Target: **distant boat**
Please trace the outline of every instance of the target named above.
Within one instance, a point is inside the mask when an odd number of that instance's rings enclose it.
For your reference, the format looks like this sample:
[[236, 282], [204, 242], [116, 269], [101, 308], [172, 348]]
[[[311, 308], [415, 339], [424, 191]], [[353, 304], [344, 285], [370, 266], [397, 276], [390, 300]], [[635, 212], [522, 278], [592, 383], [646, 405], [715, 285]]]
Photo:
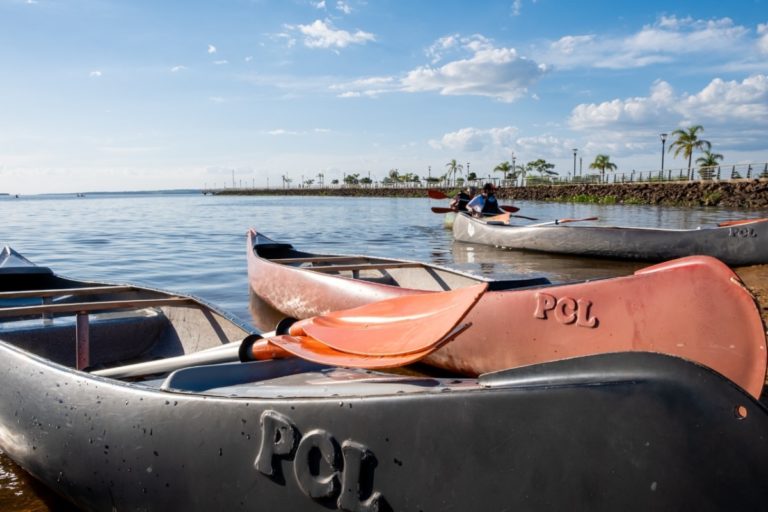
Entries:
[[83, 193], [76, 193], [76, 197], [83, 198], [85, 197], [85, 194]]

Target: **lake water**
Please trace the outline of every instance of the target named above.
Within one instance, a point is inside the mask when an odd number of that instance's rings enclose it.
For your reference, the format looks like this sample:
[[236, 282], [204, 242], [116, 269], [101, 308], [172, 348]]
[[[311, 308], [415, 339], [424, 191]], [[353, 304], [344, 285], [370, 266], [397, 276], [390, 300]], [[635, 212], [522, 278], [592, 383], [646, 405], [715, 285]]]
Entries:
[[[645, 264], [522, 253], [453, 242], [450, 231], [444, 229], [442, 216], [431, 212], [429, 206], [447, 206], [447, 201], [397, 198], [261, 197], [210, 196], [175, 194], [114, 194], [85, 196], [0, 197], [0, 244], [7, 244], [40, 265], [50, 266], [58, 274], [81, 279], [139, 283], [200, 296], [249, 322], [245, 232], [252, 226], [273, 239], [292, 242], [297, 248], [316, 252], [365, 254], [426, 261], [500, 279], [541, 274], [555, 283], [628, 274]], [[519, 201], [520, 213], [543, 220], [599, 216], [598, 224], [683, 228], [711, 225], [726, 220], [768, 216], [768, 211], [729, 210], [716, 208], [698, 209], [640, 206], [565, 204]], [[38, 485], [6, 457], [0, 454], [0, 511], [52, 511], [73, 510]], [[757, 279], [768, 281], [764, 265], [757, 272]]]

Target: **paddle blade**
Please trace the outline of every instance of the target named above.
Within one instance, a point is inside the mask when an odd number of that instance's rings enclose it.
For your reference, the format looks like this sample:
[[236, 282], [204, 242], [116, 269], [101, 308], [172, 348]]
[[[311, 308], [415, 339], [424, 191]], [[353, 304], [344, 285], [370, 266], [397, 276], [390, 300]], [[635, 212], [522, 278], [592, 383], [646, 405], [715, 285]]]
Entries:
[[437, 190], [432, 189], [428, 189], [427, 194], [428, 192], [428, 197], [429, 197], [433, 199], [447, 199], [450, 197], [449, 196], [442, 192]]
[[514, 206], [508, 205], [500, 205], [500, 209], [506, 212], [516, 213], [520, 210], [519, 208]]
[[456, 211], [451, 208], [445, 207], [431, 207], [431, 211], [435, 213], [445, 214], [446, 213], [454, 212]]
[[431, 292], [399, 297], [300, 321], [293, 325], [290, 330], [291, 336], [309, 336], [336, 350], [352, 354], [378, 357], [410, 354], [432, 349], [442, 341], [457, 326], [485, 292], [488, 285], [484, 283], [447, 292]]
[[721, 227], [725, 227], [738, 225], [756, 222], [763, 222], [768, 220], [768, 218], [754, 218], [752, 219], [734, 220], [721, 222], [716, 226]]
[[505, 213], [489, 217], [485, 220], [488, 222], [501, 222], [505, 224], [508, 224], [510, 220], [510, 213], [508, 212], [506, 213]]
[[403, 366], [417, 362], [431, 353], [444, 343], [456, 335], [461, 329], [455, 329], [449, 336], [441, 340], [434, 346], [425, 348], [424, 350], [403, 354], [374, 356], [355, 354], [339, 351], [309, 336], [296, 336], [284, 335], [270, 338], [270, 344], [274, 344], [274, 348], [285, 353], [289, 353], [306, 360], [328, 365], [372, 369], [391, 368]]

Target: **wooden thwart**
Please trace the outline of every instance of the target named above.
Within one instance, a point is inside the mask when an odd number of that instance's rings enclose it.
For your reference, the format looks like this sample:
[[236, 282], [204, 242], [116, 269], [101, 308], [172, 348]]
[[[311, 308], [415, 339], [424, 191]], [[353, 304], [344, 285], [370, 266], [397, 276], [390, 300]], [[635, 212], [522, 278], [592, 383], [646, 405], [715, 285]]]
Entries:
[[16, 307], [4, 308], [0, 308], [0, 317], [12, 317], [33, 315], [49, 313], [74, 313], [118, 309], [139, 309], [147, 307], [172, 306], [176, 306], [188, 304], [195, 304], [194, 300], [182, 297], [172, 297], [170, 298], [129, 300], [119, 301], [102, 301], [75, 303], [66, 303]]
[[25, 298], [34, 297], [48, 297], [71, 296], [87, 295], [99, 293], [120, 293], [136, 291], [135, 286], [125, 285], [120, 285], [116, 286], [108, 286], [86, 287], [58, 289], [36, 290], [31, 290], [8, 292], [0, 292], [0, 300], [5, 299]]
[[422, 267], [423, 265], [419, 263], [401, 262], [382, 262], [384, 263], [362, 264], [338, 265], [317, 266], [309, 267], [303, 267], [306, 269], [321, 272], [351, 271], [372, 270], [381, 270], [399, 268], [413, 268]]
[[280, 264], [301, 263], [308, 262], [306, 263], [325, 262], [336, 262], [369, 261], [372, 259], [368, 257], [358, 256], [311, 256], [307, 257], [283, 258], [270, 259], [271, 262]]

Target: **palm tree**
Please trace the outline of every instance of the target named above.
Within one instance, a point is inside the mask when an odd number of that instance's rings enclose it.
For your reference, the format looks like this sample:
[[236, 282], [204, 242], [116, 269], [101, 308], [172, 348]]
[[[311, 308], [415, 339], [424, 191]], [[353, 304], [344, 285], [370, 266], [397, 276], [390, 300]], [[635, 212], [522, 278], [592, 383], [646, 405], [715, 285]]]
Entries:
[[699, 165], [699, 173], [702, 179], [711, 179], [714, 173], [714, 167], [718, 166], [720, 161], [724, 158], [722, 154], [714, 153], [708, 150], [704, 151], [704, 156], [698, 158], [695, 163]]
[[390, 169], [390, 170], [387, 177], [389, 178], [390, 182], [396, 185], [400, 180], [400, 175], [398, 169]]
[[[525, 166], [522, 174], [525, 178], [525, 174], [534, 171], [538, 172], [541, 175], [533, 180], [534, 181], [529, 180], [529, 183], [533, 182], [534, 183], [551, 182], [551, 177], [559, 174], [553, 170], [555, 166], [554, 164], [550, 163], [543, 159], [537, 159], [537, 160], [528, 162]], [[515, 173], [515, 178], [517, 177], [517, 173]]]
[[692, 156], [695, 149], [699, 149], [705, 151], [711, 151], [711, 142], [701, 139], [699, 139], [697, 133], [705, 131], [702, 125], [695, 125], [685, 129], [678, 129], [672, 132], [671, 136], [678, 138], [670, 144], [668, 152], [670, 152], [674, 149], [674, 156], [676, 157], [682, 152], [684, 157], [688, 159], [688, 177], [690, 180], [692, 173]]
[[601, 182], [604, 182], [605, 171], [615, 171], [618, 166], [610, 161], [610, 156], [602, 154], [598, 154], [596, 157], [594, 162], [589, 165], [589, 169], [599, 169], [601, 173]]
[[511, 169], [511, 165], [508, 161], [504, 161], [496, 166], [493, 170], [493, 172], [501, 172], [502, 174], [502, 179], [504, 179], [508, 178], [508, 173], [509, 173]]
[[460, 175], [463, 169], [462, 164], [457, 163], [456, 159], [452, 159], [446, 166], [448, 170], [447, 174], [451, 175], [452, 173], [455, 182], [457, 172]]

